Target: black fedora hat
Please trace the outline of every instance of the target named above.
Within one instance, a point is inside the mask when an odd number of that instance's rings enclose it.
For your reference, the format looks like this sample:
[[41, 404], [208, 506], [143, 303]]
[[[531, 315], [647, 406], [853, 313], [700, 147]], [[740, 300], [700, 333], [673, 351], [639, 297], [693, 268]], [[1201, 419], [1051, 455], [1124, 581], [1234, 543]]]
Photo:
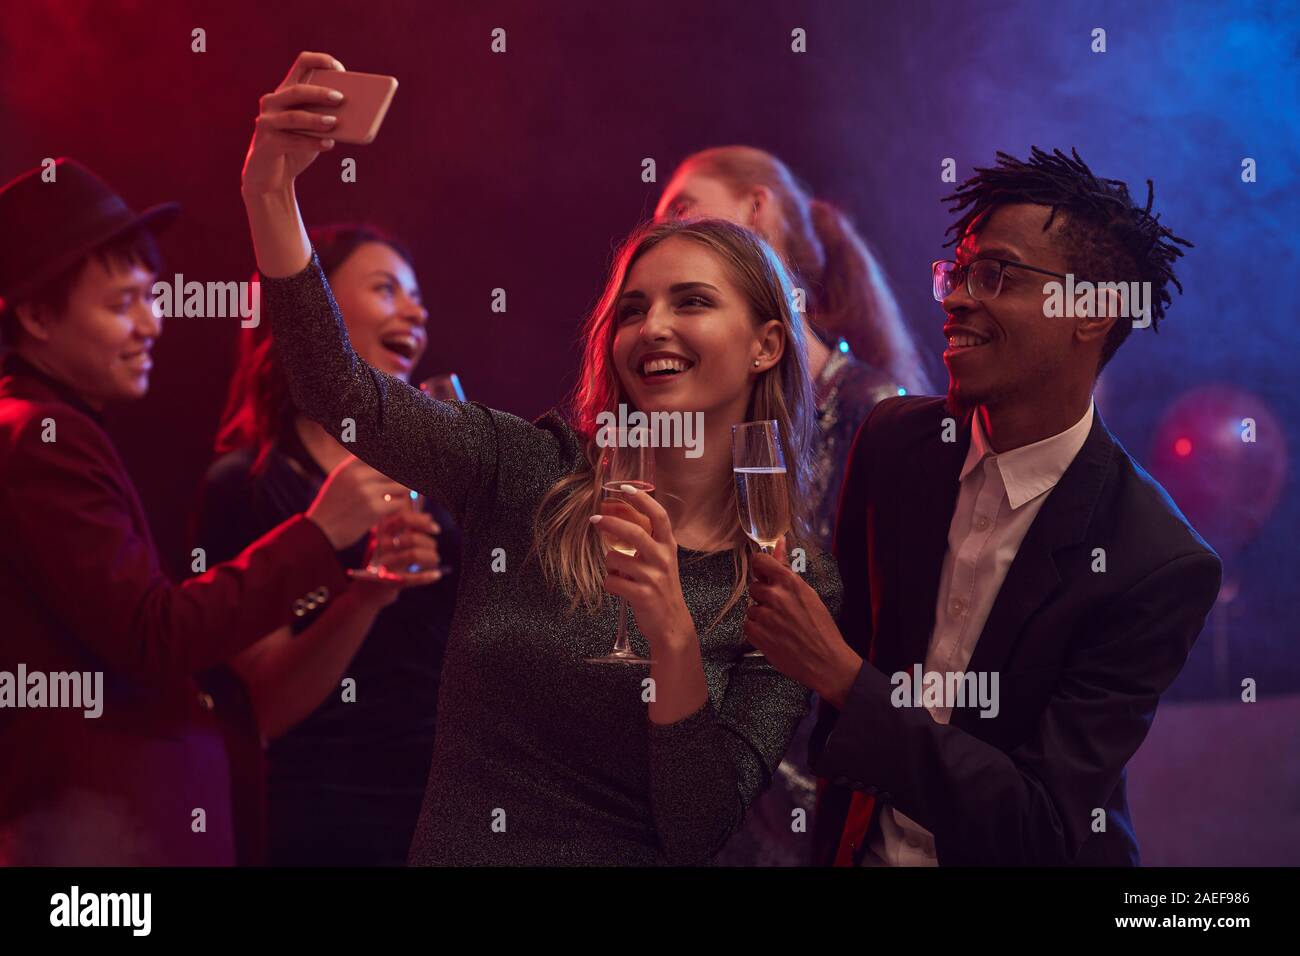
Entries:
[[159, 204], [137, 214], [107, 183], [80, 162], [67, 157], [56, 160], [49, 174], [46, 165], [27, 171], [0, 188], [0, 303], [17, 303], [108, 241], [142, 225], [157, 234], [173, 222], [181, 209], [178, 203]]

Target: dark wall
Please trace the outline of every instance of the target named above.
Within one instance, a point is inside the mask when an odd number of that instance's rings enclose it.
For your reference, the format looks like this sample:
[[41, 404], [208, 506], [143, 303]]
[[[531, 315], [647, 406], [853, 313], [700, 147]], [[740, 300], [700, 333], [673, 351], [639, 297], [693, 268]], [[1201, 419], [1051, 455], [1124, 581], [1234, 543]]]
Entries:
[[[882, 256], [909, 321], [941, 382], [941, 313], [929, 295], [928, 262], [944, 253], [943, 158], [953, 157], [961, 179], [1002, 149], [1024, 156], [1030, 145], [1076, 147], [1095, 170], [1144, 189], [1151, 176], [1163, 220], [1197, 244], [1179, 269], [1185, 288], [1160, 335], [1136, 333], [1106, 374], [1098, 403], [1107, 422], [1138, 460], [1150, 462], [1157, 425], [1172, 401], [1193, 387], [1218, 381], [1240, 390], [1241, 417], [1271, 407], [1285, 432], [1261, 436], [1275, 455], [1300, 446], [1300, 426], [1283, 410], [1298, 342], [1294, 312], [1298, 50], [1295, 5], [952, 3], [937, 2], [497, 3], [484, 4], [288, 2], [4, 3], [0, 44], [0, 179], [65, 153], [93, 165], [137, 206], [178, 198], [186, 215], [165, 240], [168, 270], [199, 281], [245, 279], [254, 265], [238, 194], [239, 173], [259, 95], [275, 87], [300, 49], [328, 50], [353, 70], [392, 73], [402, 84], [381, 135], [371, 147], [339, 147], [304, 175], [298, 191], [309, 223], [369, 217], [408, 239], [416, 255], [434, 332], [424, 371], [458, 370], [473, 398], [531, 417], [563, 398], [575, 366], [577, 325], [599, 291], [612, 244], [648, 213], [676, 162], [691, 150], [732, 141], [764, 146], [786, 159], [819, 193], [850, 211]], [[152, 392], [144, 403], [113, 413], [113, 429], [149, 509], [162, 550], [179, 566], [192, 494], [207, 463], [237, 335], [234, 319], [173, 319], [157, 350]], [[1176, 692], [1203, 695], [1253, 675], [1271, 690], [1300, 687], [1300, 657], [1291, 646], [1294, 542], [1300, 510], [1291, 478], [1263, 531], [1227, 557], [1240, 593], [1215, 633], [1230, 666], [1215, 675], [1208, 631]], [[341, 156], [358, 159], [358, 183], [339, 182]], [[507, 29], [508, 53], [488, 51], [494, 27]], [[1242, 157], [1258, 160], [1259, 182], [1241, 182]], [[808, 53], [791, 53], [790, 30], [807, 30]], [[490, 292], [507, 289], [508, 313], [490, 312]], [[1092, 28], [1107, 29], [1107, 53], [1090, 52]], [[658, 163], [659, 184], [640, 181], [645, 157]], [[207, 32], [207, 53], [191, 53], [191, 29]]]

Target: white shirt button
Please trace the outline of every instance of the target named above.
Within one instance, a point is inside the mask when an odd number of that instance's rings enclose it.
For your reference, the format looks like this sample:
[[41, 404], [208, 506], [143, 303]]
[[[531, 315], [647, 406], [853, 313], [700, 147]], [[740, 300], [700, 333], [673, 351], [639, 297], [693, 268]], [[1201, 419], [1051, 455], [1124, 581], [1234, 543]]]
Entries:
[[953, 616], [959, 617], [965, 614], [966, 610], [966, 605], [961, 599], [953, 599], [950, 604], [950, 610]]
[[983, 531], [989, 527], [990, 523], [989, 519], [986, 516], [980, 515], [975, 518], [974, 526], [976, 530]]

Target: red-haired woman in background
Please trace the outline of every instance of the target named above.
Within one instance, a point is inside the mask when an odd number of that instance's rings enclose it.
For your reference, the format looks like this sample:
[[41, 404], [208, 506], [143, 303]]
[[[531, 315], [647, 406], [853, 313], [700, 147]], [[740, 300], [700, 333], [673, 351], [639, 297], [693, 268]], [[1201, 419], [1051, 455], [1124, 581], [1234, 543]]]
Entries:
[[[398, 584], [357, 579], [341, 597], [321, 608], [306, 607], [296, 626], [271, 634], [231, 662], [247, 687], [266, 740], [267, 861], [274, 865], [403, 865], [417, 818], [433, 747], [438, 681], [455, 601], [455, 579], [431, 570]], [[296, 411], [266, 324], [246, 330], [217, 441], [218, 458], [205, 477], [196, 538], [215, 562], [238, 553], [266, 530], [305, 508], [328, 475], [339, 467], [364, 467], [328, 431]], [[312, 230], [311, 238], [358, 352], [374, 367], [406, 381], [425, 350], [427, 318], [409, 254], [397, 241], [371, 226], [341, 225]], [[403, 510], [377, 532], [401, 544], [384, 556], [384, 563], [433, 569], [458, 553], [458, 533], [445, 509], [426, 498], [422, 510]], [[348, 568], [367, 564], [365, 539], [339, 557]]]
[[825, 201], [812, 197], [780, 159], [762, 150], [746, 146], [722, 146], [693, 153], [678, 166], [657, 205], [656, 219], [723, 218], [755, 230], [782, 256], [797, 286], [806, 289], [805, 306], [809, 326], [808, 356], [820, 426], [814, 436], [814, 532], [824, 547], [830, 547], [840, 485], [849, 448], [858, 427], [878, 400], [904, 391], [914, 394], [929, 394], [932, 385], [877, 259], [842, 211]]
[[[658, 220], [712, 217], [734, 221], [761, 234], [784, 259], [797, 285], [804, 288], [809, 329], [808, 356], [818, 414], [812, 449], [813, 530], [820, 545], [829, 551], [847, 458], [856, 432], [878, 400], [895, 394], [930, 392], [930, 381], [877, 259], [841, 210], [810, 195], [780, 159], [758, 148], [735, 145], [705, 149], [686, 158], [674, 173], [656, 208]], [[753, 805], [745, 827], [718, 856], [718, 863], [734, 865], [797, 865], [809, 862], [808, 835], [791, 830], [792, 810], [813, 811], [815, 782], [807, 765], [807, 745], [816, 711], [800, 727], [770, 789]]]

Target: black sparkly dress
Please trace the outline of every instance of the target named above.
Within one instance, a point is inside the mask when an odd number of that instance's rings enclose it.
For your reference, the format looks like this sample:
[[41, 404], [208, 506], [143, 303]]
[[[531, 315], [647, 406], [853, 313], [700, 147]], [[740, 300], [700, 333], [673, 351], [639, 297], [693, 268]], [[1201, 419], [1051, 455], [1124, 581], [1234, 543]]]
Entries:
[[[444, 503], [462, 531], [462, 557], [455, 615], [443, 665], [433, 759], [408, 862], [418, 865], [642, 865], [707, 863], [740, 824], [751, 801], [768, 783], [808, 706], [809, 693], [759, 658], [740, 657], [745, 600], [737, 603], [719, 623], [706, 630], [730, 594], [734, 571], [730, 551], [707, 554], [680, 549], [682, 589], [700, 635], [709, 699], [699, 711], [672, 725], [651, 725], [642, 695], [646, 668], [591, 665], [584, 658], [608, 653], [615, 632], [617, 604], [611, 596], [598, 614], [568, 613], [568, 600], [548, 584], [530, 553], [533, 518], [542, 497], [557, 480], [587, 466], [580, 436], [554, 411], [533, 422], [474, 403], [441, 402], [367, 365], [352, 350], [334, 298], [314, 256], [303, 273], [262, 283], [263, 304], [294, 399], [303, 412], [333, 432], [355, 426], [354, 454], [391, 477]], [[804, 576], [836, 616], [841, 608], [841, 582], [832, 557], [810, 547]], [[630, 643], [642, 655], [649, 650], [633, 619]]]

